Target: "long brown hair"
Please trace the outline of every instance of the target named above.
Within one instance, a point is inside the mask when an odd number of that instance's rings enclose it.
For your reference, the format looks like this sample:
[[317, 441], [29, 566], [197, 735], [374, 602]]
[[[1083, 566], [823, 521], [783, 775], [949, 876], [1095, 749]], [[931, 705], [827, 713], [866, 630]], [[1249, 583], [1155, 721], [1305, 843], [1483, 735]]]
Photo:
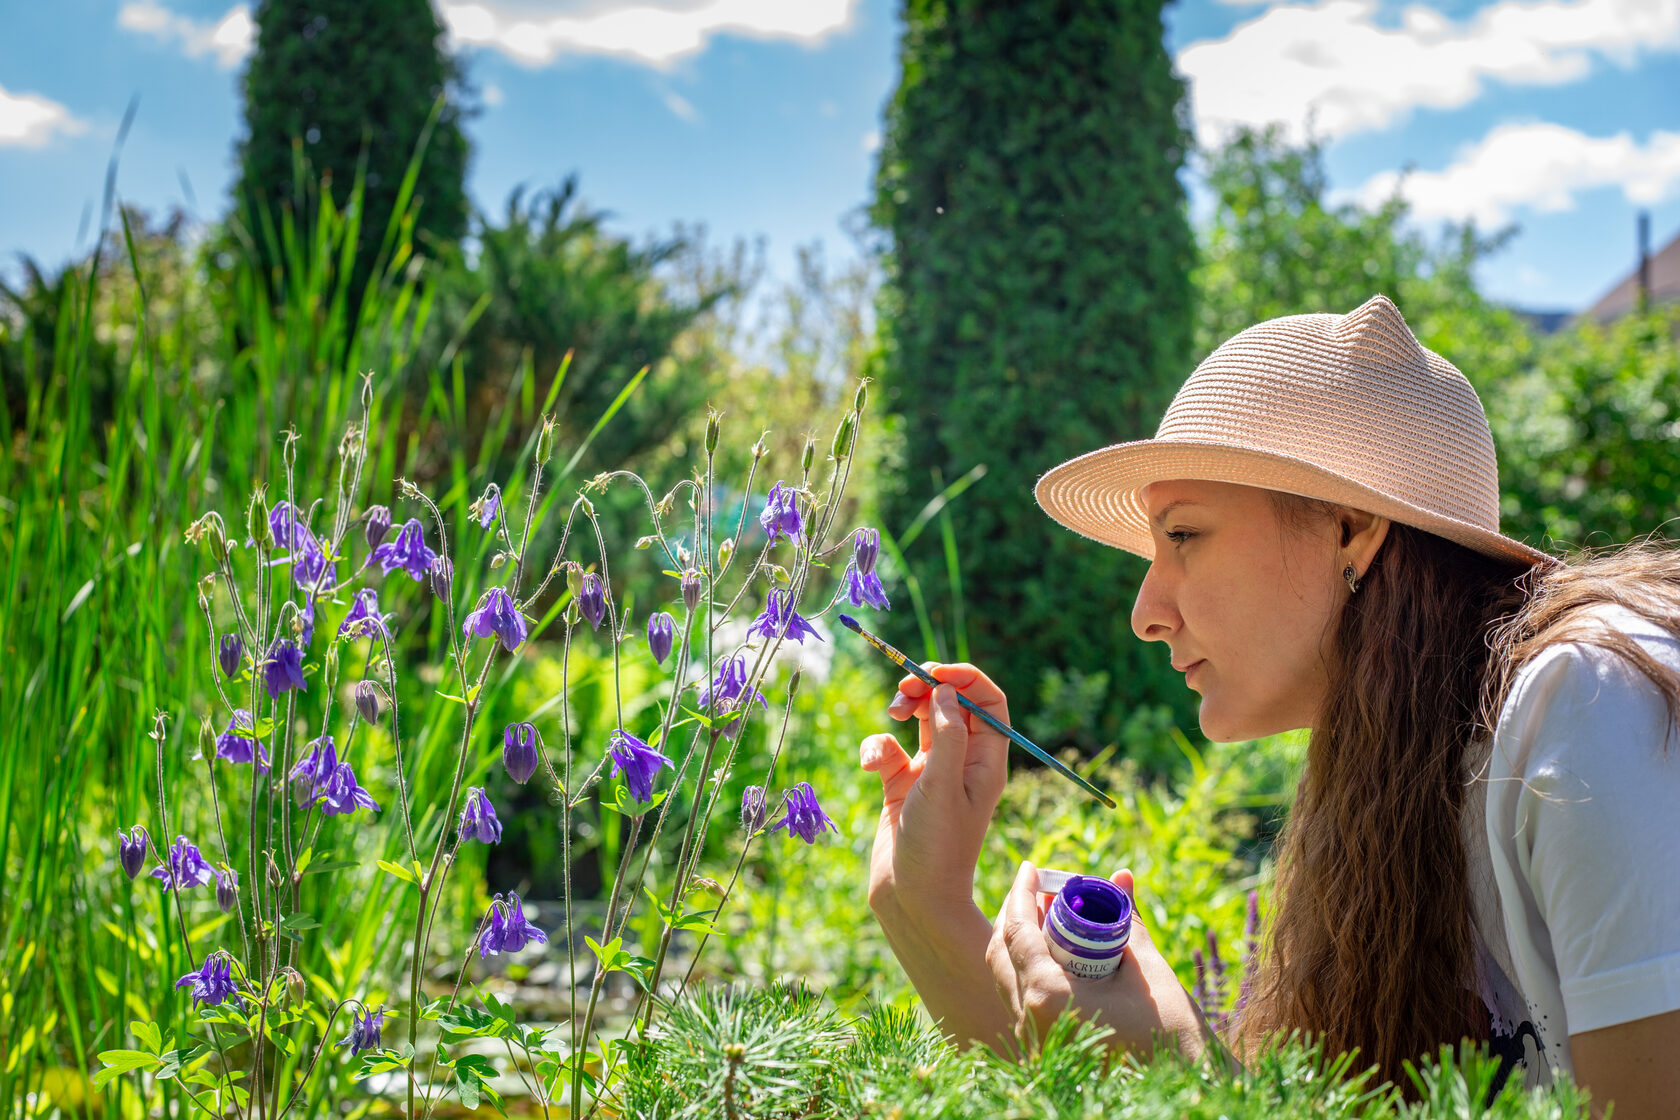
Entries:
[[[1396, 522], [1336, 624], [1329, 650], [1329, 686], [1277, 859], [1277, 901], [1255, 986], [1238, 1023], [1238, 1048], [1249, 1051], [1294, 1030], [1310, 1034], [1332, 1054], [1356, 1048], [1385, 1078], [1404, 1086], [1402, 1063], [1463, 1039], [1487, 1037], [1486, 1015], [1477, 993], [1471, 894], [1460, 817], [1468, 795], [1467, 751], [1491, 733], [1517, 671], [1543, 649], [1559, 641], [1589, 641], [1624, 655], [1662, 689], [1672, 718], [1680, 709], [1680, 680], [1623, 635], [1582, 615], [1587, 606], [1616, 602], [1680, 634], [1680, 552], [1643, 541], [1604, 555], [1578, 554], [1566, 564], [1522, 569]], [[1337, 513], [1329, 503], [1273, 492], [1273, 505], [1285, 527], [1298, 532]]]

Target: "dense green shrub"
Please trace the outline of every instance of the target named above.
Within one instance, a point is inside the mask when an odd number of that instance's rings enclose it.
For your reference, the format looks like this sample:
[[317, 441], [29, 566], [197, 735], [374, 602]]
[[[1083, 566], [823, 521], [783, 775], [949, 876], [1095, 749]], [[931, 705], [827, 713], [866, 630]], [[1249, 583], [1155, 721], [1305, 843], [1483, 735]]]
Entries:
[[[906, 0], [901, 81], [889, 105], [873, 214], [891, 238], [883, 312], [885, 407], [901, 418], [904, 463], [882, 486], [884, 527], [902, 536], [929, 500], [979, 465], [988, 470], [938, 533], [923, 533], [905, 552], [943, 656], [985, 664], [1022, 712], [1032, 707], [1045, 668], [1111, 672], [1114, 686], [1101, 709], [1100, 740], [1119, 736], [1122, 716], [1140, 703], [1165, 703], [1187, 727], [1195, 709], [1159, 653], [1136, 642], [1127, 621], [1143, 565], [1058, 528], [1038, 511], [1031, 490], [1039, 474], [1062, 459], [1111, 443], [1151, 435], [1190, 358], [1192, 241], [1178, 176], [1189, 141], [1179, 118], [1182, 88], [1163, 45], [1160, 0], [1032, 0], [1004, 5], [955, 0]], [[908, 612], [894, 616], [888, 636], [920, 650]]]

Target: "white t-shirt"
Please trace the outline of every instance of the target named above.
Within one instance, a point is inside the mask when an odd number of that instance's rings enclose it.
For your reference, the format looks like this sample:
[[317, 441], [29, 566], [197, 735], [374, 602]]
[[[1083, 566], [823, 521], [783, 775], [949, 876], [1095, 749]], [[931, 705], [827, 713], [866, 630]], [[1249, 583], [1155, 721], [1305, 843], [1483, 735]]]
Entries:
[[[1662, 695], [1639, 670], [1603, 647], [1571, 642], [1546, 649], [1521, 670], [1504, 705], [1494, 738], [1472, 753], [1472, 763], [1487, 762], [1467, 797], [1464, 827], [1479, 948], [1479, 991], [1493, 1018], [1494, 1050], [1515, 1063], [1529, 1086], [1550, 1084], [1553, 1070], [1573, 1071], [1568, 1036], [1680, 1009], [1680, 862], [1671, 846], [1680, 834], [1680, 728], [1672, 733]], [[1680, 643], [1669, 632], [1620, 607], [1596, 607], [1592, 615], [1626, 634], [1665, 665], [1680, 673]]]

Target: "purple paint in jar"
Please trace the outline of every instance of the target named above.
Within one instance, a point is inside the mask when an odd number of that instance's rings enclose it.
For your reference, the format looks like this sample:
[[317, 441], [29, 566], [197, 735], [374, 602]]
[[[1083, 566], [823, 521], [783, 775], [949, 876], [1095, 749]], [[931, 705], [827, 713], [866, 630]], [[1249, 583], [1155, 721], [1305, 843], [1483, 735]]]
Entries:
[[1045, 918], [1044, 930], [1051, 954], [1071, 975], [1093, 979], [1110, 975], [1120, 967], [1128, 940], [1133, 912], [1132, 897], [1106, 878], [1048, 871], [1040, 871], [1040, 890], [1056, 892]]

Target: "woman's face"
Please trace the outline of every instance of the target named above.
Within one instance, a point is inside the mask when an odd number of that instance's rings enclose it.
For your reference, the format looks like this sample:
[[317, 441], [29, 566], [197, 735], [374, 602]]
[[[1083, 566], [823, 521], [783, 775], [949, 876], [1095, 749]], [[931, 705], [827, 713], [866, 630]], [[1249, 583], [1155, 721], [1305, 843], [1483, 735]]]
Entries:
[[1201, 696], [1200, 726], [1210, 741], [1237, 741], [1312, 725], [1328, 684], [1327, 656], [1335, 620], [1350, 593], [1339, 573], [1351, 559], [1361, 573], [1366, 566], [1342, 547], [1340, 524], [1324, 518], [1299, 531], [1283, 525], [1264, 489], [1211, 481], [1162, 481], [1141, 491], [1151, 522], [1156, 552], [1132, 610], [1132, 626], [1141, 639], [1167, 643], [1174, 668], [1187, 672], [1187, 685]]

